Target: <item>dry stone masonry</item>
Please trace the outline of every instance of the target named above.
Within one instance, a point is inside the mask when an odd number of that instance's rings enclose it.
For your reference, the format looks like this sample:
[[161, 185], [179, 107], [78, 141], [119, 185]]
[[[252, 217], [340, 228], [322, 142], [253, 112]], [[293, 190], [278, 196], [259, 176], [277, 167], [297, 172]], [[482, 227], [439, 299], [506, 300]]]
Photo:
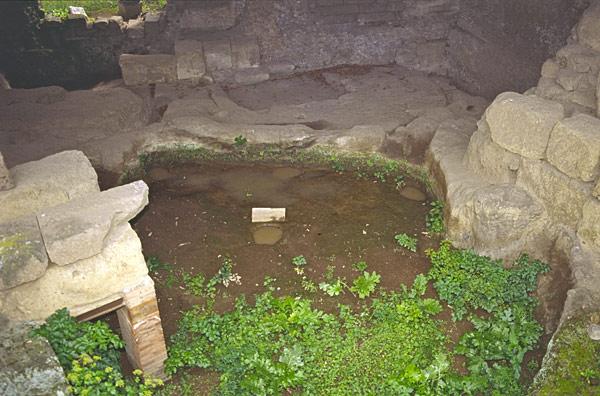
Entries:
[[0, 193], [3, 208], [0, 223], [0, 322], [5, 327], [7, 321], [13, 324], [23, 321], [42, 321], [57, 310], [66, 307], [75, 316], [106, 313], [107, 309], [119, 308], [119, 316], [128, 352], [133, 365], [152, 375], [161, 376], [166, 351], [153, 283], [148, 274], [139, 239], [128, 222], [148, 204], [148, 187], [141, 181], [99, 192], [96, 174], [87, 158], [80, 151], [67, 151], [33, 162], [23, 164], [10, 170], [15, 177], [15, 188]]

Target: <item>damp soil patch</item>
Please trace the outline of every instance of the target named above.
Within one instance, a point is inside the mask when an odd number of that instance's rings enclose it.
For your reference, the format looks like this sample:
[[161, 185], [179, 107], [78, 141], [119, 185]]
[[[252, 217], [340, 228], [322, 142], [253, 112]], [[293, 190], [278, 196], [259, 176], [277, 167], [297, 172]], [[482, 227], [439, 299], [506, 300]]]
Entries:
[[[352, 370], [357, 370], [380, 353], [383, 360], [387, 352], [372, 348], [395, 348], [394, 344], [403, 340], [384, 340], [401, 333], [381, 330], [395, 321], [385, 315], [399, 315], [401, 326], [407, 326], [404, 304], [413, 303], [414, 329], [409, 326], [406, 342], [433, 346], [442, 358], [427, 352], [419, 358], [429, 362], [430, 367], [406, 366], [407, 373], [397, 373], [394, 381], [380, 383], [382, 394], [411, 381], [402, 375], [416, 375], [413, 379], [428, 389], [435, 385], [419, 377], [429, 370], [440, 370], [451, 376], [439, 379], [448, 386], [479, 386], [481, 390], [506, 385], [502, 377], [510, 371], [489, 372], [499, 382], [477, 383], [487, 376], [469, 375], [468, 361], [463, 354], [452, 352], [468, 332], [477, 337], [497, 336], [483, 330], [475, 331], [470, 315], [476, 315], [500, 328], [513, 318], [484, 312], [476, 303], [463, 318], [453, 321], [454, 310], [436, 292], [431, 281], [419, 284], [432, 273], [432, 259], [424, 252], [440, 249], [440, 237], [427, 232], [426, 219], [431, 213], [433, 198], [422, 184], [412, 179], [358, 169], [340, 172], [340, 157], [325, 166], [259, 162], [201, 161], [177, 164], [159, 156], [144, 162], [144, 179], [150, 186], [150, 204], [134, 223], [155, 282], [163, 325], [170, 349], [170, 367], [180, 368], [167, 388], [177, 393], [189, 386], [198, 394], [256, 391], [248, 384], [223, 382], [243, 361], [225, 367], [219, 366], [216, 340], [199, 349], [197, 344], [215, 330], [225, 339], [227, 325], [219, 330], [211, 326], [236, 319], [246, 321], [267, 305], [272, 309], [309, 303], [311, 309], [302, 311], [319, 323], [329, 316], [350, 322], [340, 328], [340, 354], [348, 353], [348, 338], [365, 331], [349, 348], [357, 348]], [[516, 387], [519, 380], [529, 382], [537, 369], [545, 348], [543, 343], [531, 348], [521, 364], [521, 374], [506, 383]], [[285, 346], [268, 355], [280, 369], [282, 359], [291, 365], [302, 364], [306, 346]], [[286, 208], [285, 222], [251, 224], [251, 212], [254, 207]], [[286, 389], [270, 384], [285, 394], [310, 394], [311, 389], [293, 386], [293, 380]], [[355, 283], [360, 276], [364, 284], [373, 283], [372, 292], [361, 298]], [[251, 343], [243, 348], [264, 348], [244, 340], [249, 328], [241, 328], [234, 340]], [[276, 374], [247, 373], [260, 383], [264, 379], [279, 380]], [[537, 270], [531, 269], [513, 278], [531, 281]], [[419, 337], [419, 326], [434, 325], [426, 338]], [[476, 272], [478, 256], [465, 255]], [[528, 337], [534, 340], [540, 328], [533, 326]], [[261, 328], [273, 318], [266, 317], [254, 327]], [[465, 272], [461, 281], [470, 284], [472, 276]], [[452, 251], [448, 256], [451, 261], [463, 254]], [[198, 357], [190, 351], [206, 348]], [[316, 368], [311, 364], [306, 370], [314, 375]], [[340, 303], [350, 309], [343, 316]], [[215, 362], [203, 363], [211, 353]], [[185, 356], [198, 360], [184, 364]], [[455, 282], [456, 293], [463, 293]], [[440, 345], [437, 336], [446, 338]], [[342, 386], [360, 386], [351, 382]], [[197, 330], [207, 325], [213, 329]], [[201, 331], [192, 337], [190, 331]], [[406, 247], [398, 246], [401, 239]]]

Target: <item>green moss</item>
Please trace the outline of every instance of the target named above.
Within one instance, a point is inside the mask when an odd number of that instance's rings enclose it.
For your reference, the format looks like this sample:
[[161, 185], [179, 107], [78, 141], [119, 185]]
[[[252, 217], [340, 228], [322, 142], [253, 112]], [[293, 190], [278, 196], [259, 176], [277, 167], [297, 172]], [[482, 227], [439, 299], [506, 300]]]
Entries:
[[406, 176], [416, 180], [431, 191], [431, 183], [424, 167], [414, 165], [402, 160], [391, 160], [378, 153], [354, 153], [340, 152], [322, 147], [307, 149], [288, 149], [275, 145], [251, 145], [235, 149], [224, 149], [220, 147], [213, 149], [193, 144], [177, 144], [165, 146], [155, 147], [150, 151], [140, 154], [135, 162], [126, 169], [121, 178], [121, 182], [125, 182], [143, 177], [147, 169], [154, 165], [169, 166], [186, 163], [199, 163], [213, 161], [252, 163], [279, 163], [283, 164], [327, 166], [338, 172], [354, 172], [358, 177], [371, 178], [381, 182], [403, 179]]
[[585, 396], [590, 395], [600, 395], [600, 342], [591, 340], [586, 332], [589, 322], [586, 317], [580, 317], [570, 320], [562, 326], [555, 336], [550, 348], [549, 355], [536, 381], [533, 393], [540, 396], [571, 395]]
[[25, 243], [25, 237], [20, 233], [15, 233], [15, 234], [4, 236], [0, 238], [0, 256], [9, 254], [13, 254], [20, 249], [28, 247]]

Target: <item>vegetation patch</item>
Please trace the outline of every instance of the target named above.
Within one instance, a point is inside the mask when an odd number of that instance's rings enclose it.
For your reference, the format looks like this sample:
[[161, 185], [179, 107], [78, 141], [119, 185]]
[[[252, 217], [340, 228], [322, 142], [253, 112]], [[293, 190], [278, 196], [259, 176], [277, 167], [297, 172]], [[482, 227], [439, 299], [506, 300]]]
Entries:
[[125, 379], [119, 365], [120, 351], [124, 346], [122, 340], [103, 322], [84, 322], [80, 323], [70, 316], [67, 310], [62, 308], [49, 317], [43, 325], [33, 331], [34, 335], [45, 337], [49, 342], [57, 356], [61, 365], [64, 369], [69, 386], [69, 393], [76, 395], [138, 395], [149, 396], [153, 394], [153, 390], [161, 386], [163, 382], [156, 379], [144, 378], [141, 371], [135, 369], [132, 379]]
[[600, 342], [591, 340], [587, 333], [587, 327], [591, 322], [585, 315], [573, 318], [563, 324], [555, 335], [549, 347], [549, 352], [542, 370], [539, 374], [534, 387], [536, 394], [541, 396], [560, 395], [572, 395], [591, 396], [600, 394]]
[[[171, 375], [187, 368], [203, 368], [221, 373], [215, 393], [221, 395], [278, 395], [284, 392], [307, 395], [475, 395], [479, 394], [522, 395], [527, 391], [520, 382], [521, 365], [525, 354], [537, 345], [542, 329], [532, 316], [537, 300], [530, 294], [535, 290], [538, 274], [547, 270], [547, 265], [523, 256], [510, 268], [504, 268], [501, 263], [468, 251], [453, 248], [449, 242], [443, 242], [439, 249], [427, 251], [433, 265], [429, 273], [418, 275], [410, 288], [400, 284], [397, 290], [376, 289], [382, 276], [374, 271], [369, 273], [364, 262], [356, 263], [354, 270], [364, 270], [349, 286], [340, 278], [335, 279], [332, 270], [325, 274], [326, 281], [318, 286], [328, 297], [339, 297], [346, 289], [360, 301], [369, 298], [357, 308], [339, 303], [337, 313], [328, 313], [313, 307], [314, 299], [301, 296], [275, 296], [274, 278], [264, 279], [267, 291], [256, 296], [252, 305], [240, 296], [231, 312], [219, 313], [213, 310], [212, 302], [185, 312], [170, 343], [167, 370]], [[466, 318], [472, 323], [473, 330], [465, 332], [454, 346], [446, 336], [444, 322], [436, 317], [446, 302], [455, 320]], [[424, 297], [431, 279], [440, 299]], [[302, 255], [293, 259], [294, 269], [306, 267]], [[465, 360], [463, 371], [453, 363], [459, 355]]]
[[[46, 14], [66, 19], [68, 16], [68, 6], [83, 7], [85, 10], [87, 15], [91, 17], [117, 15], [118, 11], [118, 0], [40, 0], [40, 7]], [[166, 6], [167, 0], [141, 0], [142, 8], [143, 12], [159, 10], [163, 9]]]

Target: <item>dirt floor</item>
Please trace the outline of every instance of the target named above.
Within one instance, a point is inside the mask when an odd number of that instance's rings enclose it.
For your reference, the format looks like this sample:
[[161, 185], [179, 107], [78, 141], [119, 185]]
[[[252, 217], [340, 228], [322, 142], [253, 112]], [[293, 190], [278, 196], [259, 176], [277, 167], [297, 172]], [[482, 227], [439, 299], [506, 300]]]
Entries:
[[[215, 307], [220, 312], [231, 309], [236, 298], [244, 293], [251, 302], [251, 296], [265, 290], [263, 283], [266, 276], [276, 279], [273, 284], [278, 295], [305, 295], [313, 298], [315, 307], [331, 312], [336, 311], [338, 302], [360, 307], [360, 301], [347, 292], [340, 297], [330, 298], [320, 291], [312, 295], [302, 289], [300, 276], [294, 272], [290, 259], [303, 254], [308, 262], [305, 275], [317, 284], [323, 281], [328, 270], [350, 282], [359, 274], [351, 266], [358, 261], [367, 261], [369, 270], [382, 274], [380, 288], [397, 289], [401, 284], [410, 285], [418, 274], [428, 272], [430, 264], [423, 251], [438, 246], [440, 240], [427, 234], [424, 220], [432, 198], [424, 193], [418, 200], [408, 199], [402, 195], [416, 195], [425, 190], [415, 182], [408, 181], [406, 189], [397, 189], [393, 182], [382, 183], [360, 178], [351, 173], [339, 174], [324, 168], [297, 168], [279, 165], [212, 163], [199, 165], [186, 165], [169, 169], [158, 167], [150, 169], [145, 178], [150, 187], [150, 204], [134, 222], [134, 227], [141, 239], [145, 256], [155, 256], [171, 266], [153, 273], [166, 339], [175, 333], [182, 312], [204, 301], [186, 291], [182, 278], [184, 273], [194, 275], [202, 272], [208, 279], [217, 272], [226, 256], [234, 261], [233, 271], [241, 276], [241, 285], [232, 284], [225, 290], [221, 285]], [[561, 271], [551, 271], [552, 278], [546, 278], [540, 289], [554, 289], [550, 299], [544, 298], [536, 315], [541, 323], [546, 323], [562, 310], [566, 282]], [[201, 370], [191, 370], [176, 376], [175, 383], [186, 383], [197, 392], [209, 393], [218, 382], [218, 373]], [[287, 212], [286, 222], [275, 225], [252, 225], [251, 220], [251, 207], [285, 207]], [[523, 365], [523, 383], [529, 383], [536, 371], [528, 361], [534, 360], [540, 365], [553, 329], [548, 329], [537, 349], [528, 353]], [[447, 323], [446, 332], [454, 343], [472, 326], [468, 321], [451, 322], [451, 310], [446, 307], [439, 317]], [[281, 239], [273, 245], [255, 244], [254, 233], [260, 229], [269, 231], [275, 226], [282, 231]], [[412, 253], [399, 247], [393, 238], [400, 232], [418, 237], [418, 252]], [[463, 361], [459, 356], [453, 366], [464, 372]], [[429, 297], [437, 297], [430, 286]]]

